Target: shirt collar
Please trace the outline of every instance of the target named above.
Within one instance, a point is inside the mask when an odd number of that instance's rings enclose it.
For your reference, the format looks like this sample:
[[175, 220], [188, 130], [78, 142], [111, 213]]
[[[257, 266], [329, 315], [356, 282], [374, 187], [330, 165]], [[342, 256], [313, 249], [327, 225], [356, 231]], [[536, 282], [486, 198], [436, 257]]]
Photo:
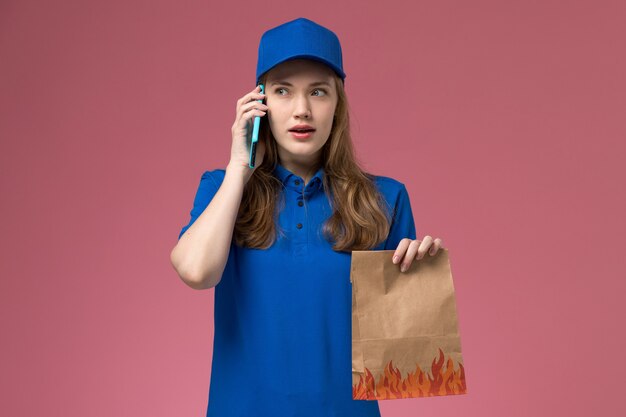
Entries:
[[[282, 181], [285, 187], [293, 189], [300, 192], [302, 191], [304, 182], [303, 178], [291, 172], [280, 163], [277, 163], [273, 173]], [[317, 171], [306, 186], [307, 190], [312, 189], [319, 189], [323, 187], [324, 170], [322, 165]]]

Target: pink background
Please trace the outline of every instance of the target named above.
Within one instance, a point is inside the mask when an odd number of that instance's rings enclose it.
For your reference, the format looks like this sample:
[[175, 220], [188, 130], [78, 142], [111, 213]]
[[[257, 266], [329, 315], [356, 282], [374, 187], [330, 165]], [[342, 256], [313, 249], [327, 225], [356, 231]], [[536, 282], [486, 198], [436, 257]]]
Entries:
[[335, 2], [300, 3], [137, 1], [2, 1], [0, 5], [1, 268], [0, 295], [2, 334], [0, 414], [10, 416], [201, 416], [206, 411], [211, 359], [214, 290], [195, 291], [182, 284], [168, 258], [181, 227], [186, 224], [202, 171], [227, 166], [236, 100], [254, 87], [258, 41], [264, 30], [298, 17], [308, 17], [334, 30], [342, 41], [355, 144], [365, 169], [403, 181], [410, 193], [419, 237], [441, 237], [451, 256], [468, 390], [468, 395], [379, 402], [383, 416], [625, 416], [624, 316], [625, 234], [626, 44], [624, 1], [541, 1]]

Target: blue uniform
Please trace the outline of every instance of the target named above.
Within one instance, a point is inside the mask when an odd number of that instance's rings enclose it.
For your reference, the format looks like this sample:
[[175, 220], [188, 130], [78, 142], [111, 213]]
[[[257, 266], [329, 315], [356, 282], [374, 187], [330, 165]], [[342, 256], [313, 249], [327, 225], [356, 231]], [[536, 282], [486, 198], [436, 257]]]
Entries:
[[[221, 280], [215, 288], [214, 344], [207, 417], [380, 417], [378, 401], [352, 399], [351, 312], [350, 253], [335, 252], [321, 234], [321, 225], [333, 213], [322, 186], [323, 168], [304, 186], [303, 179], [278, 164], [274, 174], [283, 181], [285, 206], [277, 218], [286, 236], [279, 236], [272, 246], [265, 250], [241, 248], [231, 242], [229, 257]], [[415, 240], [415, 227], [409, 198], [405, 185], [389, 177], [376, 176], [376, 185], [383, 195], [393, 216], [391, 230], [386, 240], [373, 250], [395, 250], [400, 240], [407, 237]], [[179, 237], [194, 223], [215, 195], [225, 176], [224, 169], [203, 172], [195, 198], [190, 221], [180, 232]]]

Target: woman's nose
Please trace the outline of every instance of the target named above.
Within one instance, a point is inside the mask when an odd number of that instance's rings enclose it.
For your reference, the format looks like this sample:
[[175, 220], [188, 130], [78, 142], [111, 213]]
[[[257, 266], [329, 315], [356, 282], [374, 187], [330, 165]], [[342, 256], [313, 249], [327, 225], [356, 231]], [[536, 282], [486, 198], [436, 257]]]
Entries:
[[311, 117], [310, 116], [310, 111], [306, 110], [304, 111], [300, 111], [296, 113], [296, 117], [307, 118]]
[[309, 117], [311, 113], [311, 112], [310, 108], [308, 104], [305, 100], [300, 100], [296, 106], [295, 115], [299, 117]]

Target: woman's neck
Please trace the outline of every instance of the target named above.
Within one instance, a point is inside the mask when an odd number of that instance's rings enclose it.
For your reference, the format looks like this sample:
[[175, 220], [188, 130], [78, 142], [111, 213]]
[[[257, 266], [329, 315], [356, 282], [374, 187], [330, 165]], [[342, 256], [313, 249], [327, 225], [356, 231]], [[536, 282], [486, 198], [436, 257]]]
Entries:
[[289, 161], [285, 161], [283, 162], [278, 162], [282, 164], [281, 165], [294, 174], [300, 177], [304, 180], [305, 186], [309, 182], [318, 170], [320, 166], [319, 162], [308, 164], [306, 165]]

